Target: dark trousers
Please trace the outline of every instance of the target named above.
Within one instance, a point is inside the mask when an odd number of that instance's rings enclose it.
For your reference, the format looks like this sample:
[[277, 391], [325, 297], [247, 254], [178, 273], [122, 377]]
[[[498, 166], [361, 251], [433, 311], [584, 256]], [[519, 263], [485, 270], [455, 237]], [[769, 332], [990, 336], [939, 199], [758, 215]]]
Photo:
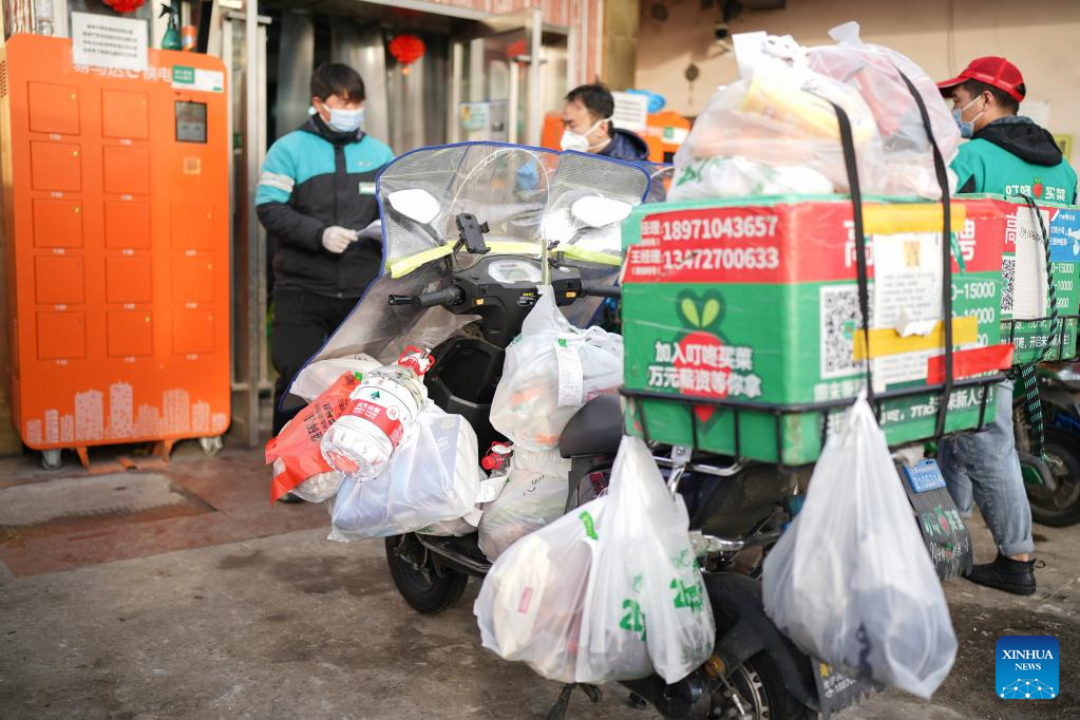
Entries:
[[304, 365], [321, 347], [356, 305], [358, 298], [337, 299], [297, 290], [278, 288], [273, 293], [273, 315], [270, 345], [272, 363], [278, 374], [274, 397], [273, 431], [276, 436], [288, 421], [305, 406], [301, 403], [286, 410], [281, 409], [282, 401], [294, 377]]

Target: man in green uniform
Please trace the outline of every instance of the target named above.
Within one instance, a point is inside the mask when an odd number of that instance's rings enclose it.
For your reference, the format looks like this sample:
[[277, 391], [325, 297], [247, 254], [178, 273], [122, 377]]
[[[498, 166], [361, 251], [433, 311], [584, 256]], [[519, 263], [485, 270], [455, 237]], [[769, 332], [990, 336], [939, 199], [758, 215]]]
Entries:
[[[1077, 176], [1048, 132], [1017, 112], [1027, 92], [1020, 69], [1002, 57], [985, 57], [974, 60], [958, 77], [939, 83], [942, 94], [954, 102], [953, 113], [963, 136], [971, 140], [961, 146], [952, 167], [958, 176], [958, 192], [1029, 196], [1042, 201], [1075, 203]], [[961, 435], [941, 443], [938, 459], [950, 493], [964, 515], [977, 503], [1000, 551], [993, 563], [974, 566], [967, 578], [973, 582], [1014, 594], [1031, 595], [1036, 591], [1030, 512], [1016, 449], [1012, 418], [1012, 382], [999, 385], [996, 417], [983, 432]]]

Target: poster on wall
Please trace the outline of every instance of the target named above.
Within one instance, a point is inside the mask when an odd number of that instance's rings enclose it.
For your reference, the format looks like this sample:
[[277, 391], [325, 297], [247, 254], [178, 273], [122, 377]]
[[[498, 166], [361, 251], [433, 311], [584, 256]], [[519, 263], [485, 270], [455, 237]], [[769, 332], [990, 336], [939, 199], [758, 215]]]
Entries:
[[644, 133], [647, 127], [648, 107], [649, 96], [622, 92], [612, 92], [614, 103], [613, 121], [616, 127], [639, 133]]
[[459, 115], [460, 128], [466, 133], [470, 134], [469, 140], [485, 140], [499, 142], [508, 142], [509, 136], [507, 124], [508, 108], [508, 101], [502, 100], [481, 102], [468, 102], [460, 104]]
[[146, 21], [82, 13], [72, 13], [71, 33], [73, 44], [73, 64], [77, 65], [142, 72], [146, 70], [148, 57], [148, 31]]
[[487, 130], [489, 126], [489, 103], [485, 102], [467, 102], [460, 105], [460, 124], [463, 131], [468, 132], [475, 132]]

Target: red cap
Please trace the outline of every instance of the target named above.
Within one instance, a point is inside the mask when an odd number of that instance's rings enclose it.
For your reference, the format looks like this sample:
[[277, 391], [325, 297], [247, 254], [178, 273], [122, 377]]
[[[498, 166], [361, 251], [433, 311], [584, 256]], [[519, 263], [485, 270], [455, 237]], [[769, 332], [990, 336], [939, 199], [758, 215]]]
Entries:
[[975, 80], [992, 86], [1008, 94], [1018, 102], [1023, 102], [1026, 90], [1022, 87], [1024, 83], [1023, 77], [1019, 69], [1005, 58], [993, 56], [974, 59], [956, 78], [937, 83], [939, 88], [944, 95], [954, 87], [968, 80]]

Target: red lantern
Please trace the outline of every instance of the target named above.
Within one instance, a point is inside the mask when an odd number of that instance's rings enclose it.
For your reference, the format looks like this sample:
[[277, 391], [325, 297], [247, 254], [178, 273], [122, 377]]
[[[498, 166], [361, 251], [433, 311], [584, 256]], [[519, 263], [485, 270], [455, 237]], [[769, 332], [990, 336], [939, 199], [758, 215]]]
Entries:
[[146, 0], [104, 0], [105, 3], [118, 13], [128, 13], [133, 11], [145, 4]]
[[414, 35], [408, 34], [403, 34], [395, 37], [389, 44], [389, 52], [402, 67], [403, 74], [408, 74], [410, 70], [410, 65], [424, 56], [426, 49], [423, 41]]
[[520, 57], [527, 55], [527, 47], [524, 39], [520, 39], [510, 44], [507, 49], [505, 54], [509, 60], [515, 61]]

